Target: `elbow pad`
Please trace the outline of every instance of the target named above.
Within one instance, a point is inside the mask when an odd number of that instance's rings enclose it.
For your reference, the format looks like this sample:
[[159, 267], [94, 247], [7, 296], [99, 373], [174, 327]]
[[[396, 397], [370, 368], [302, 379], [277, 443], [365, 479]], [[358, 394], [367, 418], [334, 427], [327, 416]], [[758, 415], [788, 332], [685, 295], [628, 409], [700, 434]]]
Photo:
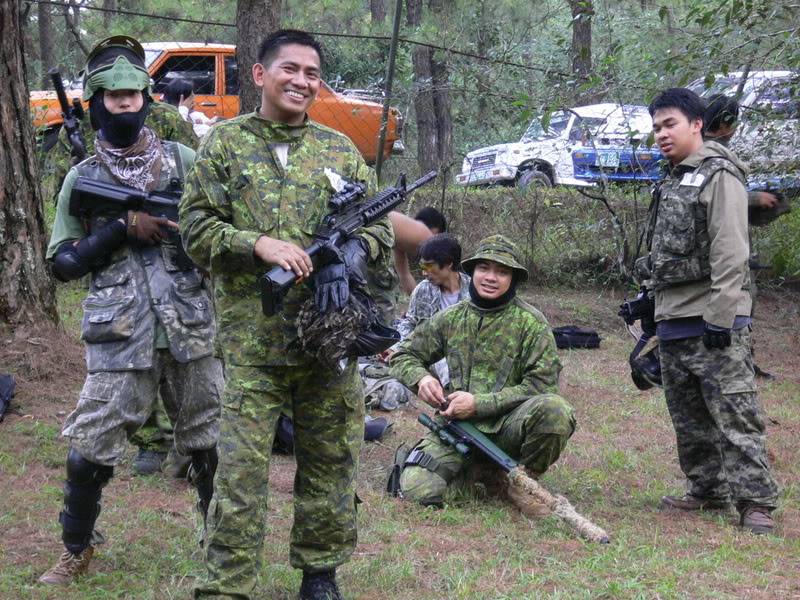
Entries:
[[97, 266], [127, 239], [127, 230], [126, 225], [118, 220], [114, 220], [94, 233], [81, 240], [76, 246], [71, 242], [67, 242], [60, 247], [54, 259], [53, 272], [60, 281], [68, 281], [80, 278]]

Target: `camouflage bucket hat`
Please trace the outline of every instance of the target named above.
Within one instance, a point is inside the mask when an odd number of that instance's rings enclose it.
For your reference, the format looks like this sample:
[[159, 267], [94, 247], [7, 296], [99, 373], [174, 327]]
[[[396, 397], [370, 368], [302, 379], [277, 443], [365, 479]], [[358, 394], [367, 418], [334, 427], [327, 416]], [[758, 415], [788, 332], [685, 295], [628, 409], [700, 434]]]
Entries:
[[514, 243], [504, 236], [500, 235], [493, 235], [481, 240], [475, 253], [470, 257], [462, 261], [461, 266], [471, 276], [477, 262], [485, 260], [493, 261], [512, 269], [517, 273], [518, 281], [523, 282], [528, 279], [528, 270], [521, 264], [519, 251]]
[[83, 86], [83, 100], [89, 100], [98, 89], [119, 90], [123, 89], [142, 90], [148, 90], [150, 82], [150, 76], [145, 66], [145, 56], [144, 49], [138, 41], [128, 36], [113, 36], [102, 41], [96, 46], [89, 55], [84, 73]]

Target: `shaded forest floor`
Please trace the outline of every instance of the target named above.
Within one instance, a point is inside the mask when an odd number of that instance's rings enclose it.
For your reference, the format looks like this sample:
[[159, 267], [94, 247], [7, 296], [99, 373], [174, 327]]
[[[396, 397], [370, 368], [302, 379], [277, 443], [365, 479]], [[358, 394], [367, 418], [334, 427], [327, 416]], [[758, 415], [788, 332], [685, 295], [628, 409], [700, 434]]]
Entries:
[[[682, 490], [672, 428], [661, 391], [639, 392], [630, 381], [626, 360], [633, 343], [616, 316], [619, 291], [528, 290], [524, 294], [549, 317], [552, 325], [577, 324], [592, 326], [604, 337], [599, 351], [559, 351], [564, 365], [560, 391], [577, 408], [578, 428], [561, 460], [541, 480], [547, 488], [568, 497], [577, 508], [607, 529], [614, 539], [607, 547], [581, 542], [553, 516], [532, 522], [499, 498], [482, 496], [480, 489], [454, 494], [444, 510], [425, 509], [387, 497], [383, 489], [395, 447], [423, 435], [416, 419], [421, 403], [387, 415], [395, 423], [388, 438], [363, 447], [359, 483], [359, 544], [352, 561], [340, 570], [340, 581], [347, 598], [405, 600], [439, 599], [604, 598], [800, 598], [800, 360], [799, 295], [770, 291], [760, 296], [755, 336], [758, 364], [777, 375], [774, 381], [759, 380], [760, 397], [768, 419], [768, 445], [773, 468], [782, 489], [776, 536], [755, 537], [736, 528], [736, 515], [711, 512], [686, 516], [656, 510], [660, 496]], [[27, 332], [16, 340], [0, 339], [0, 372], [12, 372], [19, 382], [12, 411], [0, 425], [0, 598], [96, 599], [121, 598], [189, 598], [194, 578], [202, 571], [191, 489], [182, 481], [130, 475], [131, 452], [106, 489], [99, 526], [108, 540], [96, 553], [89, 576], [67, 589], [42, 588], [35, 581], [62, 551], [58, 522], [66, 445], [59, 435], [60, 423], [73, 406], [84, 377], [83, 351], [77, 339], [78, 288], [65, 287], [59, 292], [66, 332]], [[294, 465], [290, 457], [275, 457], [272, 469], [268, 540], [257, 598], [294, 599], [301, 575], [288, 566], [289, 532], [292, 520], [291, 494]]]

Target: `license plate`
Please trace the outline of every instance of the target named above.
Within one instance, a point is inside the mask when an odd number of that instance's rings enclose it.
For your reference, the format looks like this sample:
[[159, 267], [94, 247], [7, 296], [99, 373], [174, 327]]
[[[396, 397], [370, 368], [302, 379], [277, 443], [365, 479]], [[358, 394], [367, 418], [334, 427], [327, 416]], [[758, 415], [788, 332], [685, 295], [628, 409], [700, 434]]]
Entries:
[[489, 169], [481, 169], [473, 171], [469, 174], [468, 182], [479, 181], [483, 180], [488, 178], [491, 168]]
[[620, 163], [619, 157], [619, 153], [615, 152], [601, 152], [598, 156], [598, 166], [602, 167], [611, 168], [617, 168]]

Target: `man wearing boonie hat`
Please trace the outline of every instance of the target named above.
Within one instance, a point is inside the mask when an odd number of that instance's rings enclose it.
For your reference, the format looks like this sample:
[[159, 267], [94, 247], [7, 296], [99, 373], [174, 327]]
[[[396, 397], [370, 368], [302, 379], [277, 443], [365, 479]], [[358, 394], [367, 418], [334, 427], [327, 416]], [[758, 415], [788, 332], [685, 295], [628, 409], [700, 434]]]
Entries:
[[[437, 314], [421, 325], [402, 343], [391, 361], [391, 373], [446, 418], [469, 421], [505, 451], [523, 464], [532, 476], [539, 476], [558, 459], [576, 426], [572, 407], [558, 395], [558, 378], [561, 368], [549, 323], [539, 311], [516, 296], [517, 286], [528, 279], [527, 269], [522, 265], [515, 245], [501, 234], [482, 239], [475, 254], [462, 262], [463, 270], [471, 275], [470, 297]], [[418, 443], [405, 460], [400, 478], [401, 496], [426, 504], [441, 505], [447, 485], [463, 472], [470, 461], [430, 433]], [[450, 382], [446, 389], [428, 369], [443, 357], [449, 366]]]
[[165, 217], [112, 206], [93, 210], [84, 220], [70, 211], [72, 190], [78, 177], [124, 186], [145, 192], [180, 188], [184, 174], [194, 161], [194, 151], [180, 144], [161, 141], [144, 123], [149, 108], [149, 75], [144, 66], [144, 51], [136, 39], [119, 35], [103, 41], [88, 55], [83, 98], [89, 100], [92, 125], [98, 131], [95, 154], [71, 169], [62, 186], [47, 257], [58, 280], [69, 281], [91, 274], [89, 293], [83, 303], [82, 337], [86, 348], [87, 376], [75, 410], [67, 417], [61, 434], [69, 439], [63, 509], [59, 516], [65, 550], [55, 565], [40, 578], [41, 583], [65, 585], [87, 571], [98, 538], [93, 528], [99, 514], [102, 490], [122, 458], [131, 435], [145, 422], [159, 393], [173, 423], [176, 449], [192, 459], [192, 481], [197, 489], [204, 517], [213, 491], [212, 482], [217, 463], [216, 444], [218, 435], [222, 373], [220, 362], [213, 356], [215, 328], [213, 306], [202, 273], [183, 255], [176, 224]]

